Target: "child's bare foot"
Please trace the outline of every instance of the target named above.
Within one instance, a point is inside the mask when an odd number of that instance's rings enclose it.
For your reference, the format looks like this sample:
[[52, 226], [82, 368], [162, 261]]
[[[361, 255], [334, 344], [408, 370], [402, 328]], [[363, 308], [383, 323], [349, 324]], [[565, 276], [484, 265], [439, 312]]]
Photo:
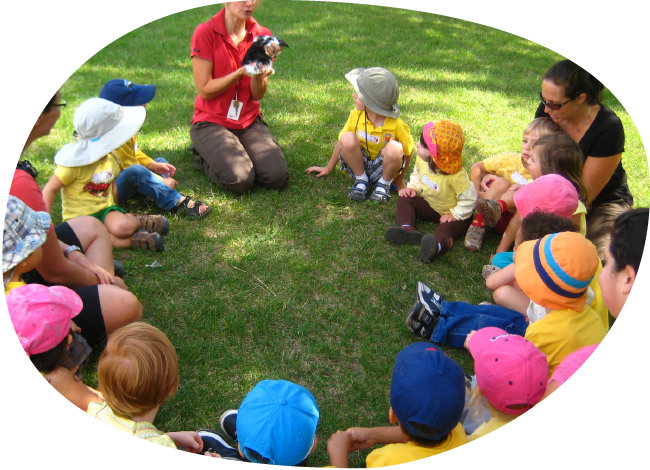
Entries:
[[201, 218], [208, 215], [211, 211], [210, 207], [204, 203], [200, 201], [191, 199], [189, 196], [183, 196], [177, 205], [168, 212], [175, 213], [180, 213], [186, 217], [190, 217]]

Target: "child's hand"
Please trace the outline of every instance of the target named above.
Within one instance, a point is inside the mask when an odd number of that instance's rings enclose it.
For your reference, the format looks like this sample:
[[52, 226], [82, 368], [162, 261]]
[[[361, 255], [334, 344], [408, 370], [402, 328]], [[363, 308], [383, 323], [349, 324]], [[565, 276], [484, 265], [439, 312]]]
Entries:
[[154, 161], [147, 166], [148, 169], [166, 177], [171, 177], [175, 175], [176, 169], [174, 166], [168, 163], [163, 163]]
[[180, 432], [171, 432], [165, 433], [170, 437], [177, 447], [184, 446], [188, 452], [197, 453], [201, 451], [203, 447], [203, 442], [201, 438], [197, 432], [193, 431], [184, 431]]
[[509, 188], [508, 190], [511, 191], [516, 191], [522, 188], [525, 185], [517, 184], [512, 184]]
[[491, 185], [497, 178], [497, 176], [492, 174], [485, 174], [481, 180], [480, 185], [480, 186], [483, 191], [487, 191], [488, 189]]
[[469, 341], [473, 334], [474, 335], [476, 332], [476, 330], [472, 330], [467, 336], [464, 345], [464, 347], [469, 350]]
[[349, 451], [351, 452], [366, 449], [373, 447], [376, 443], [372, 432], [372, 428], [356, 427], [350, 428], [346, 431], [350, 436], [350, 446]]
[[348, 455], [350, 451], [350, 434], [346, 431], [339, 431], [332, 435], [328, 441], [327, 446], [328, 453], [330, 457], [330, 462], [332, 466], [343, 468], [348, 468]]
[[206, 451], [204, 454], [206, 456], [216, 458], [222, 458], [220, 454]]
[[401, 197], [408, 197], [412, 198], [416, 196], [417, 194], [416, 190], [412, 188], [404, 188], [399, 190], [398, 195]]
[[440, 221], [441, 224], [444, 223], [454, 222], [456, 220], [452, 214], [450, 213], [448, 214], [443, 214], [445, 215], [441, 216]]
[[331, 173], [331, 170], [327, 167], [323, 167], [313, 166], [306, 169], [305, 172], [309, 174], [313, 173], [317, 173], [317, 177], [325, 176]]

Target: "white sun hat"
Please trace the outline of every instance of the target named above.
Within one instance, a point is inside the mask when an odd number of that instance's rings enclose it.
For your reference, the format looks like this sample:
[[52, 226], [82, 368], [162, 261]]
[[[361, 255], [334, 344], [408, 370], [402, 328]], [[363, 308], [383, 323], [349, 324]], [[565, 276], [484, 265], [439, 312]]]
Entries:
[[75, 133], [75, 142], [66, 145], [59, 150], [54, 158], [55, 164], [67, 167], [77, 167], [94, 163], [112, 151], [120, 147], [135, 135], [142, 125], [146, 116], [146, 109], [142, 106], [124, 107], [107, 100], [99, 98], [91, 98], [82, 103], [75, 112], [73, 122]]

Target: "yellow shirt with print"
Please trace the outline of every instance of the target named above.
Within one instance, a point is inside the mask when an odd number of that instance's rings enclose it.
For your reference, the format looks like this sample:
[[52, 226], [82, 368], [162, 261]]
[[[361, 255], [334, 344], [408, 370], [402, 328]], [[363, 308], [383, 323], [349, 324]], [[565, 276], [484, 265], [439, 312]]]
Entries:
[[439, 174], [433, 173], [429, 168], [429, 164], [417, 156], [414, 170], [411, 175], [407, 187], [416, 190], [417, 195], [423, 197], [434, 211], [441, 215], [448, 214], [458, 203], [458, 195], [462, 194], [471, 184], [468, 175], [464, 169], [452, 174], [443, 173]]
[[529, 182], [532, 181], [532, 177], [527, 169], [523, 166], [521, 154], [517, 154], [508, 152], [503, 152], [503, 153], [490, 157], [482, 161], [487, 172], [506, 179], [512, 184], [518, 184], [521, 182], [515, 181], [511, 176], [516, 172]]
[[606, 334], [602, 319], [591, 307], [586, 305], [579, 311], [569, 309], [553, 310], [540, 320], [530, 324], [526, 329], [525, 338], [532, 342], [542, 352], [546, 355], [550, 370], [549, 379], [564, 357], [581, 348], [602, 342]]
[[155, 161], [138, 148], [137, 135], [135, 135], [124, 144], [113, 152], [115, 157], [116, 157], [121, 168], [123, 170], [131, 166], [139, 164], [145, 167]]
[[423, 447], [419, 446], [413, 442], [392, 444], [374, 450], [366, 457], [366, 468], [372, 468], [396, 465], [410, 462], [436, 455], [460, 446], [468, 442], [465, 432], [461, 424], [458, 424], [443, 442], [433, 447]]
[[338, 139], [340, 140], [343, 134], [347, 132], [354, 132], [362, 147], [367, 148], [371, 160], [375, 159], [388, 142], [394, 140], [402, 144], [404, 151], [404, 155], [412, 155], [414, 148], [414, 140], [410, 133], [409, 127], [399, 118], [395, 119], [386, 116], [383, 125], [375, 128], [369, 119], [368, 121], [365, 112], [354, 109], [351, 113], [345, 125], [339, 134]]
[[76, 167], [57, 166], [54, 173], [61, 181], [64, 186], [62, 190], [62, 202], [63, 222], [77, 217], [94, 214], [116, 204], [112, 192], [113, 181], [120, 171], [119, 165], [113, 154], [108, 154], [92, 164]]

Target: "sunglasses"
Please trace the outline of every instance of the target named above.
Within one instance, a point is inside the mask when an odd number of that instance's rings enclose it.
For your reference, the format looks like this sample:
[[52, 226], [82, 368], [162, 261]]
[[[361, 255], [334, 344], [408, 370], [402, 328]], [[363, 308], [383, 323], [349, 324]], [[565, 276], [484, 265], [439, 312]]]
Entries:
[[550, 103], [544, 100], [543, 96], [542, 98], [542, 94], [540, 91], [539, 96], [542, 103], [542, 104], [552, 110], [558, 110], [568, 103], [573, 100], [573, 98], [566, 101], [567, 102], [557, 104], [555, 103]]
[[53, 104], [50, 106], [57, 107], [65, 108], [67, 104], [67, 102], [65, 99], [61, 98], [60, 97], [59, 103], [55, 104]]

